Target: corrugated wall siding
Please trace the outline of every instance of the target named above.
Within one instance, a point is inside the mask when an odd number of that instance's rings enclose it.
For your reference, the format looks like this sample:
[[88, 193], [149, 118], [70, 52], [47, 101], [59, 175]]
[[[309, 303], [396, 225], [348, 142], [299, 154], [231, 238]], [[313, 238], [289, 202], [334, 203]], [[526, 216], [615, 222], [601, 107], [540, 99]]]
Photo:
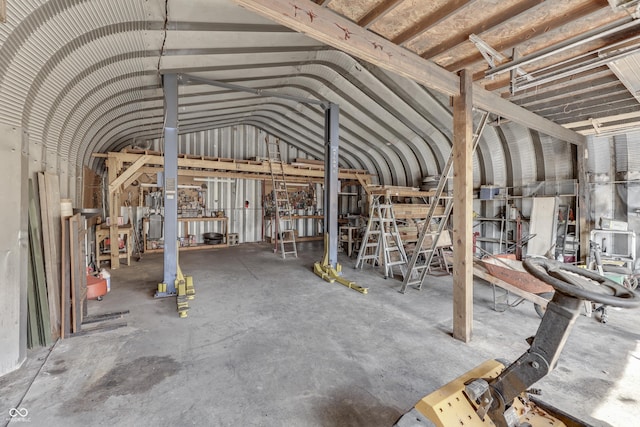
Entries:
[[[224, 210], [229, 219], [229, 232], [238, 234], [240, 243], [263, 241], [262, 181], [230, 178], [211, 178], [206, 180], [207, 190], [206, 209]], [[267, 157], [267, 152], [265, 138], [274, 138], [263, 131], [252, 126], [240, 125], [229, 127], [179, 135], [179, 153], [183, 154], [240, 159], [252, 159], [258, 157]], [[190, 225], [189, 233], [197, 236], [198, 241], [202, 241], [202, 233], [210, 231], [221, 232], [219, 223], [195, 223]], [[281, 150], [283, 161], [290, 162], [297, 158], [308, 158], [307, 153], [282, 143]], [[150, 142], [149, 150], [162, 151], [162, 141], [157, 139]], [[305, 231], [299, 230], [300, 235], [304, 235]], [[248, 201], [248, 207], [244, 206]]]
[[[632, 132], [624, 135], [594, 137], [590, 137], [588, 141], [589, 155], [588, 167], [589, 177], [589, 189], [591, 200], [590, 218], [592, 222], [592, 228], [599, 228], [600, 218], [609, 218], [627, 222], [631, 231], [640, 232], [640, 132]], [[637, 241], [636, 254], [640, 254], [640, 241]], [[640, 268], [640, 262], [636, 260], [636, 268]]]

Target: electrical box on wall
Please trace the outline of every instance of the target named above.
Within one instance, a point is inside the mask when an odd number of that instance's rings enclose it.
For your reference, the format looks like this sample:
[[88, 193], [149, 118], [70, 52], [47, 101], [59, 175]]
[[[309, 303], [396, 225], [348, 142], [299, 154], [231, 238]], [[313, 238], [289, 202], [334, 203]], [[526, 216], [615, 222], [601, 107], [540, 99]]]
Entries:
[[490, 200], [495, 198], [499, 194], [500, 188], [496, 186], [486, 185], [482, 185], [480, 189], [480, 194], [479, 198], [482, 200]]

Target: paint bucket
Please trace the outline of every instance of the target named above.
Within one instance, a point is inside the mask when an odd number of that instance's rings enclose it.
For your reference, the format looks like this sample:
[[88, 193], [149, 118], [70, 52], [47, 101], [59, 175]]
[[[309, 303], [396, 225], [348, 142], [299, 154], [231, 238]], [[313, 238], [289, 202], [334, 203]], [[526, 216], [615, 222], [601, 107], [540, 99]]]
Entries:
[[100, 270], [99, 277], [106, 280], [107, 290], [107, 292], [110, 292], [110, 275], [109, 271], [103, 268], [103, 269]]

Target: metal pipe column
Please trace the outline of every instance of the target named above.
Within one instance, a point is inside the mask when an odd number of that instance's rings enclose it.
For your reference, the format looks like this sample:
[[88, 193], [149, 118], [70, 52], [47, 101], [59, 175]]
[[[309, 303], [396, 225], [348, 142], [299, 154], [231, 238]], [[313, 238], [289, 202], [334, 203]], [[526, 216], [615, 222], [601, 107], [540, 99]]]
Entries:
[[176, 74], [167, 74], [163, 76], [165, 118], [164, 133], [164, 249], [164, 284], [166, 284], [166, 292], [158, 292], [156, 296], [170, 296], [176, 294], [175, 282], [177, 275], [178, 250], [177, 245], [177, 232], [178, 228], [177, 205], [178, 154], [178, 83]]
[[325, 252], [328, 253], [328, 263], [331, 268], [337, 268], [338, 230], [338, 175], [339, 169], [338, 165], [339, 133], [339, 107], [337, 104], [329, 103], [325, 111], [325, 166], [324, 189], [324, 211], [325, 233], [328, 233], [328, 248], [325, 248]]

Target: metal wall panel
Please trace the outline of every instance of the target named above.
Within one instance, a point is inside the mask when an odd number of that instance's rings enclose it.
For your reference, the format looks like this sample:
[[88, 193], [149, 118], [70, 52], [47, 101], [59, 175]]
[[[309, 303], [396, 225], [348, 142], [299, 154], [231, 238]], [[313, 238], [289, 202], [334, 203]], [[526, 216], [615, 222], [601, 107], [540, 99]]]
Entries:
[[514, 124], [503, 125], [503, 128], [512, 158], [506, 160], [511, 162], [513, 169], [513, 183], [515, 187], [519, 187], [528, 183], [537, 181], [536, 170], [536, 158], [530, 134], [527, 128]]
[[[212, 178], [204, 182], [207, 186], [206, 205], [208, 209], [224, 211], [229, 220], [228, 224], [230, 233], [238, 233], [240, 243], [262, 241], [263, 237], [262, 222], [262, 181], [230, 178]], [[252, 159], [258, 157], [266, 157], [265, 132], [253, 126], [240, 125], [179, 135], [178, 153], [202, 156], [241, 159]], [[220, 232], [220, 224], [213, 223], [195, 223], [190, 226], [189, 233], [196, 235], [198, 241], [202, 243], [202, 233], [210, 231]], [[303, 153], [295, 149], [283, 149], [283, 156], [287, 161], [296, 157], [303, 157]], [[161, 151], [161, 140], [157, 139], [150, 142], [150, 150]], [[248, 202], [249, 207], [245, 209], [245, 202]]]

